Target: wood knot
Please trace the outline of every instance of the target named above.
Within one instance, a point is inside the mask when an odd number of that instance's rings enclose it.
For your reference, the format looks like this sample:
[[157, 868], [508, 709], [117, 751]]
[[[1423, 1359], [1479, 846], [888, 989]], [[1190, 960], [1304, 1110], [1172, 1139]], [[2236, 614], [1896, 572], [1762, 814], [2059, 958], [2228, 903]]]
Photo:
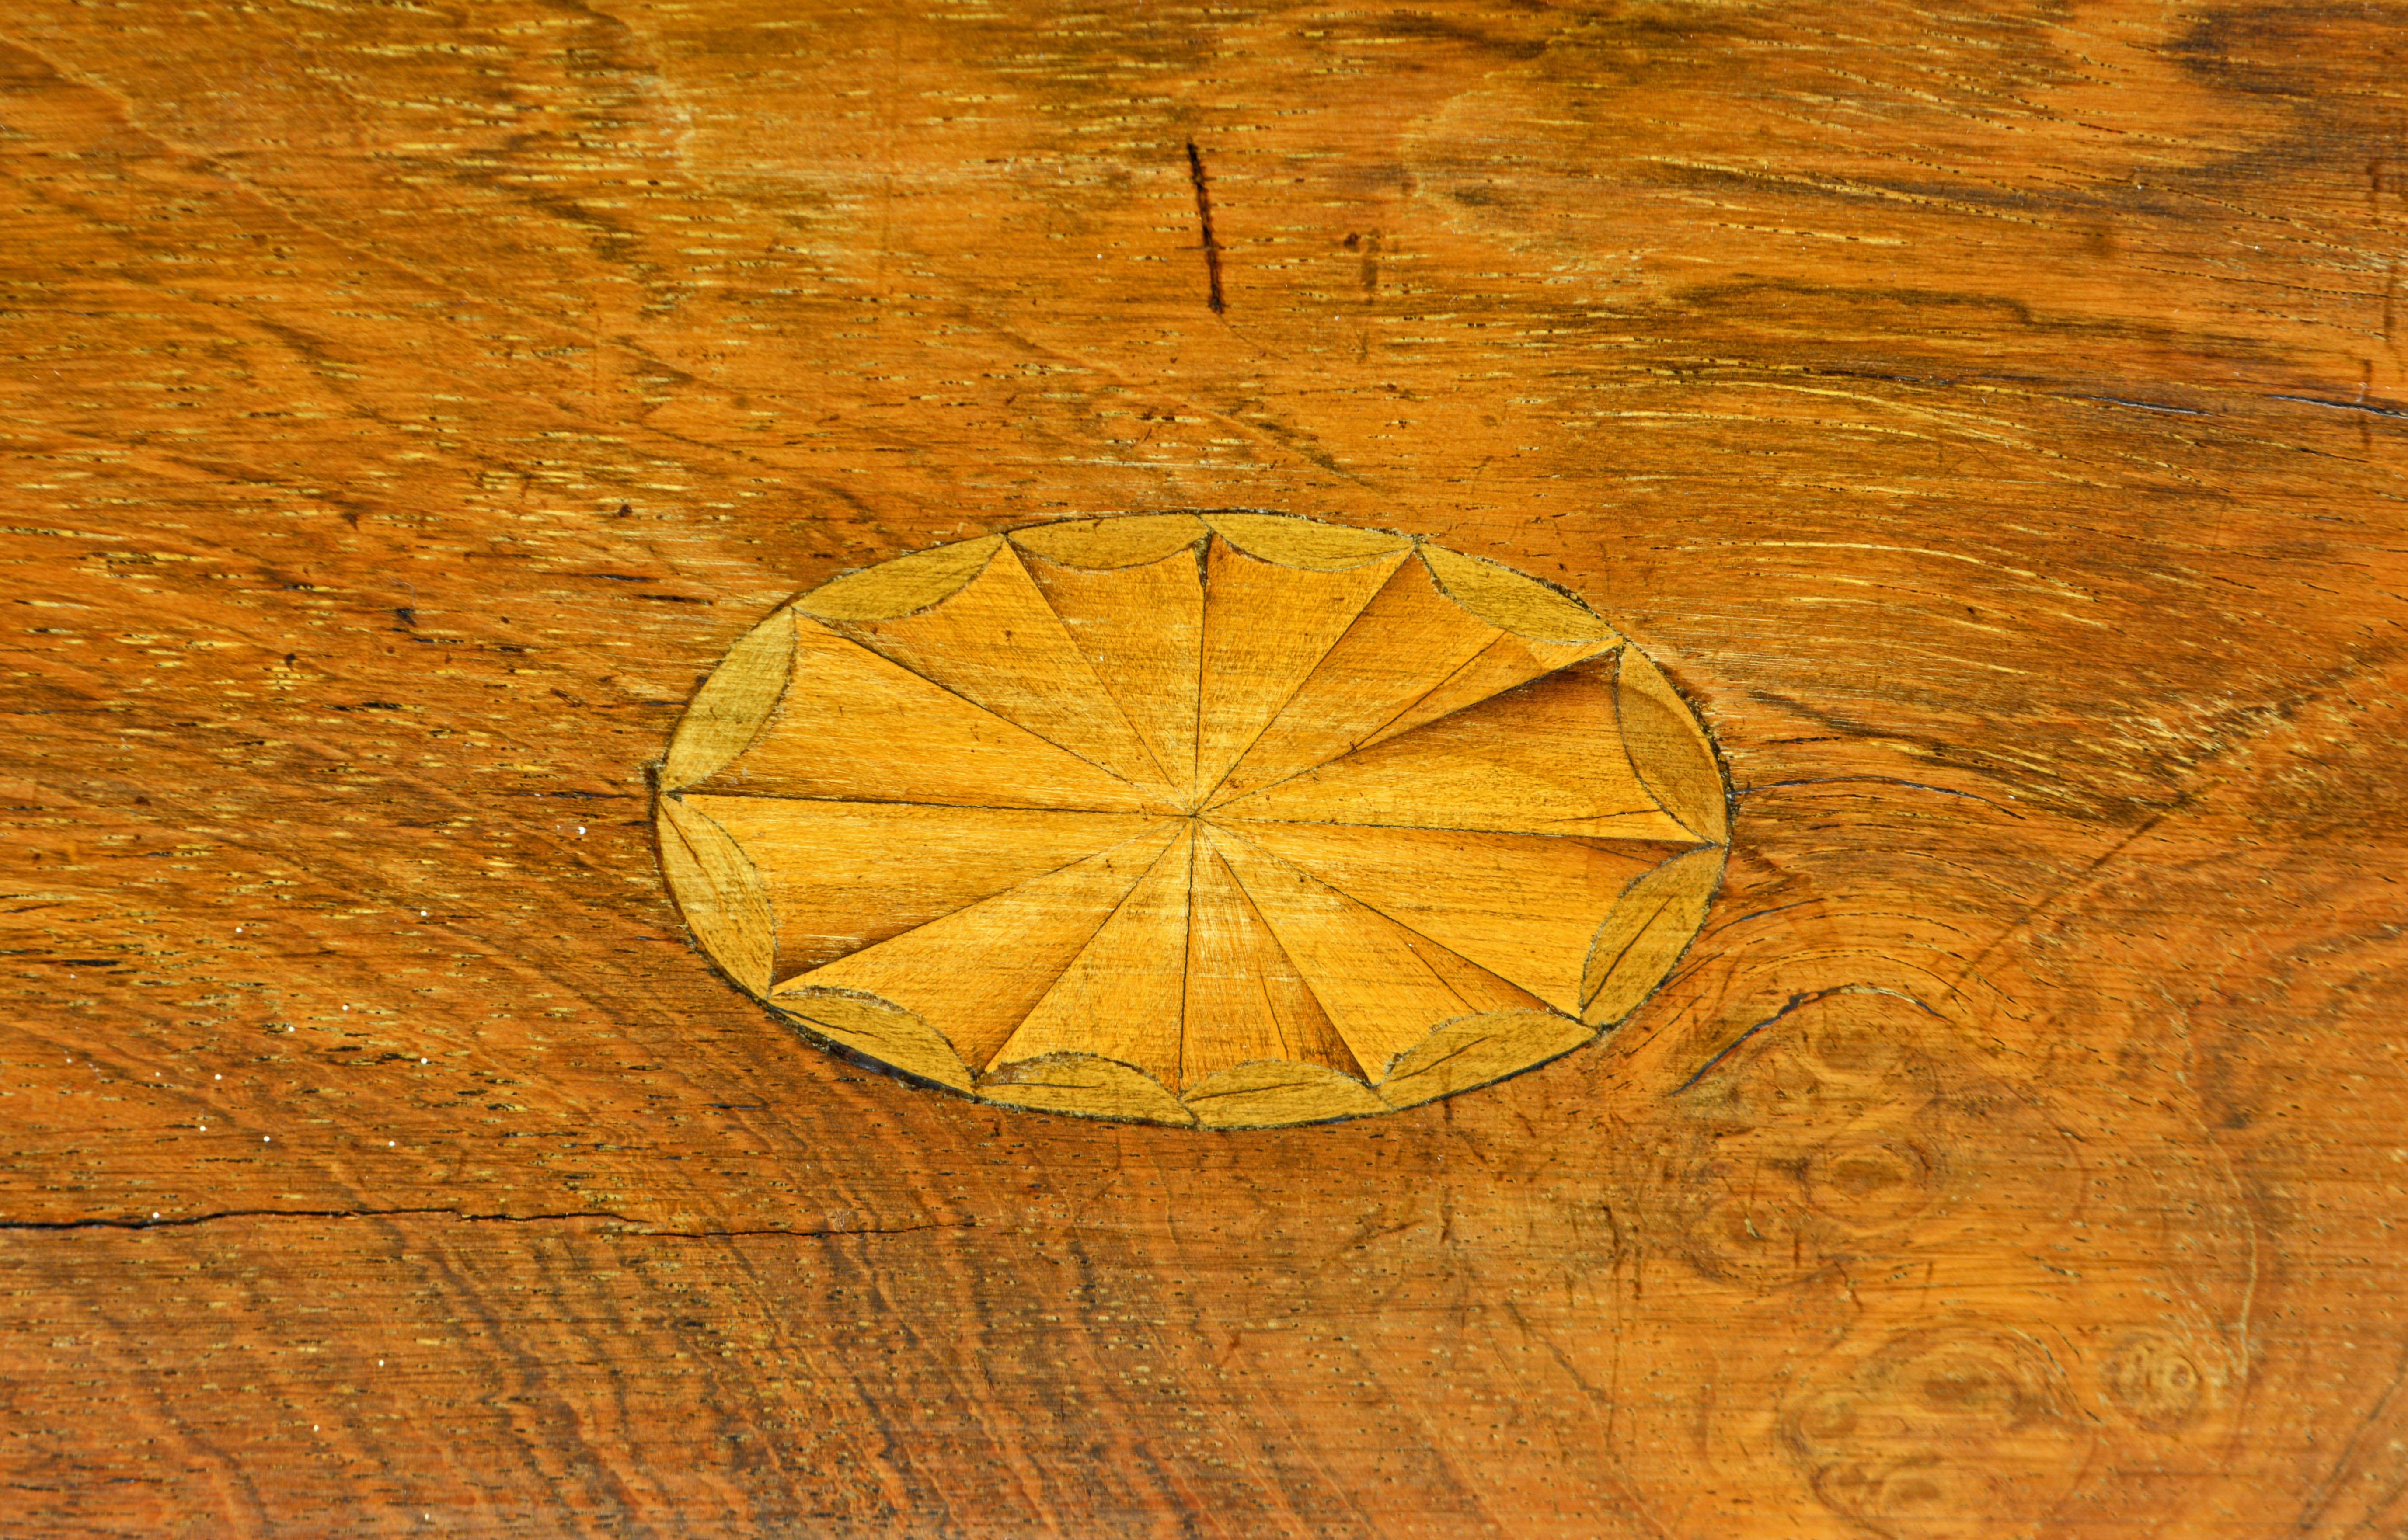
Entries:
[[1839, 1515], [1899, 1540], [1931, 1540], [2017, 1533], [2043, 1518], [2064, 1498], [2080, 1471], [2091, 1434], [2074, 1413], [2063, 1374], [2041, 1345], [2018, 1332], [1975, 1320], [1914, 1330], [1893, 1336], [1853, 1364], [1828, 1366], [1782, 1418], [1783, 1436], [1818, 1499]]

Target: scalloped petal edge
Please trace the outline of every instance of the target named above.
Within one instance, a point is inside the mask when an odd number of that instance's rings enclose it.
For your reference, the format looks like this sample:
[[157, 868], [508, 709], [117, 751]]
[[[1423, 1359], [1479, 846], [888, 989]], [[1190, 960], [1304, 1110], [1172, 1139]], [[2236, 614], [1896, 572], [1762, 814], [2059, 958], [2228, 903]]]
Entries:
[[795, 608], [817, 619], [838, 621], [867, 622], [895, 619], [934, 606], [973, 581], [1006, 541], [1000, 535], [978, 537], [899, 557], [873, 566], [835, 577], [793, 601]]
[[1060, 1052], [1009, 1063], [980, 1078], [975, 1090], [982, 1098], [1006, 1105], [1090, 1118], [1185, 1125], [1194, 1122], [1194, 1116], [1165, 1085], [1132, 1065], [1089, 1053]]
[[1487, 560], [1468, 556], [1425, 541], [1417, 549], [1439, 589], [1452, 601], [1479, 619], [1505, 632], [1538, 641], [1618, 643], [1622, 635], [1578, 599], [1528, 575]]
[[1295, 1061], [1266, 1060], [1245, 1062], [1213, 1074], [1187, 1089], [1181, 1099], [1201, 1127], [1212, 1128], [1268, 1128], [1331, 1120], [1390, 1111], [1392, 1106], [1360, 1080], [1326, 1066]]
[[1192, 514], [1176, 513], [1060, 520], [1014, 531], [1008, 537], [1018, 548], [1056, 565], [1099, 570], [1148, 565], [1198, 542], [1211, 532], [1202, 520]]
[[1615, 694], [1619, 724], [1631, 764], [1645, 787], [1670, 815], [1708, 844], [1722, 845], [1728, 841], [1729, 813], [1725, 782], [1714, 752], [1696, 715], [1656, 664], [1634, 648], [1624, 648]]
[[952, 1043], [919, 1015], [882, 1000], [847, 991], [801, 989], [777, 994], [770, 1003], [813, 1031], [883, 1064], [963, 1092], [974, 1092], [974, 1075]]
[[1419, 1044], [1398, 1057], [1377, 1087], [1381, 1099], [1399, 1109], [1445, 1097], [1518, 1074], [1594, 1040], [1599, 1034], [1597, 1027], [1553, 1011], [1490, 1012], [1442, 1023]]
[[1310, 570], [1340, 570], [1364, 565], [1411, 549], [1414, 542], [1401, 535], [1321, 522], [1294, 515], [1261, 513], [1213, 513], [1198, 516], [1211, 530], [1245, 555], [1278, 564]]
[[1598, 1027], [1625, 1019], [1658, 986], [1699, 932], [1703, 917], [1721, 881], [1727, 852], [1718, 845], [1685, 852], [1632, 879], [1600, 925], [1592, 942], [1582, 985], [1583, 1020]]
[[663, 791], [675, 791], [705, 779], [739, 757], [773, 719], [790, 682], [796, 644], [792, 609], [783, 606], [739, 638], [701, 686], [681, 719], [663, 761], [660, 782]]
[[737, 841], [718, 822], [670, 794], [658, 800], [655, 826], [662, 865], [671, 893], [690, 929], [706, 952], [742, 987], [756, 996], [766, 994], [774, 967], [775, 920], [760, 874]]

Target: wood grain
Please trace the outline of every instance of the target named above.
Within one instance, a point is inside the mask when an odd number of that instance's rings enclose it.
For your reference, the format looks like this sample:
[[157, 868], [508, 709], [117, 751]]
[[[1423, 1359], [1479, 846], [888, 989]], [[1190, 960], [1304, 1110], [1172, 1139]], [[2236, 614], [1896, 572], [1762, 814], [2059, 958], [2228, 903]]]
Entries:
[[[7, 459], [9, 1010], [0, 1014], [0, 1529], [30, 1534], [1482, 1534], [1664, 1537], [2386, 1535], [2408, 1523], [2408, 1319], [2399, 1307], [2403, 717], [2401, 10], [2338, 6], [1105, 7], [774, 5], [116, 6], [17, 0], [0, 18], [0, 450]], [[1421, 536], [1576, 592], [1702, 710], [1729, 767], [1730, 857], [1695, 947], [1628, 1021], [1538, 1072], [1388, 1115], [1294, 1130], [1152, 1128], [989, 1106], [824, 1052], [715, 975], [667, 901], [647, 783], [700, 678], [787, 596], [902, 554], [1125, 509], [1277, 510]], [[1398, 553], [1375, 535], [1318, 569], [1347, 593]], [[1074, 1062], [1027, 1095], [1113, 1095]], [[796, 628], [922, 608], [913, 592]]]

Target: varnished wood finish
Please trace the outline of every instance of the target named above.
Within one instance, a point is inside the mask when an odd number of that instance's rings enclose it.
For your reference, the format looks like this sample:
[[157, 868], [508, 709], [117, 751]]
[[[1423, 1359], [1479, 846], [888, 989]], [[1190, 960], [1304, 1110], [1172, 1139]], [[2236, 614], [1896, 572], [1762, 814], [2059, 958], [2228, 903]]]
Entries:
[[[12, 1534], [1111, 1533], [1895, 1537], [2388, 1535], [2408, 1522], [2408, 1328], [2400, 1306], [2402, 949], [2401, 13], [2380, 6], [1103, 7], [14, 4], [0, 18], [0, 207], [10, 653], [9, 1008], [0, 1015], [0, 1529]], [[1059, 517], [1258, 506], [1416, 535], [1564, 584], [1621, 627], [1712, 725], [1736, 790], [1729, 870], [1687, 958], [1626, 1026], [1540, 1072], [1389, 1116], [1269, 1133], [1108, 1124], [982, 1105], [809, 1050], [704, 966], [666, 897], [644, 780], [704, 675], [780, 601], [845, 570]], [[894, 595], [868, 592], [815, 625], [879, 626]]]

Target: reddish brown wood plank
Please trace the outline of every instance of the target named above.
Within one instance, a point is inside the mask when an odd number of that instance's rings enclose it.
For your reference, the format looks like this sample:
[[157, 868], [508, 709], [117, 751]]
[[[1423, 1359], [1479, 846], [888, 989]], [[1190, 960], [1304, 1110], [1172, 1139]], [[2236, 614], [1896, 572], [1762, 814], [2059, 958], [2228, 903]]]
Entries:
[[[699, 7], [93, 7], [22, 0], [0, 17], [0, 448], [8, 476], [7, 1010], [0, 1012], [0, 1526], [33, 1533], [1214, 1533], [1692, 1536], [2385, 1534], [2408, 1522], [2408, 1333], [2397, 1306], [2403, 750], [2401, 14], [2298, 7], [1655, 10]], [[781, 600], [848, 568], [1069, 513], [1267, 506], [1423, 535], [1564, 584], [1662, 665], [1717, 734], [1737, 796], [1730, 867], [1699, 941], [1664, 989], [1599, 1045], [1484, 1091], [1356, 1123], [1253, 1134], [1112, 1126], [976, 1105], [810, 1048], [710, 972], [664, 896], [644, 781], [700, 676]]]

